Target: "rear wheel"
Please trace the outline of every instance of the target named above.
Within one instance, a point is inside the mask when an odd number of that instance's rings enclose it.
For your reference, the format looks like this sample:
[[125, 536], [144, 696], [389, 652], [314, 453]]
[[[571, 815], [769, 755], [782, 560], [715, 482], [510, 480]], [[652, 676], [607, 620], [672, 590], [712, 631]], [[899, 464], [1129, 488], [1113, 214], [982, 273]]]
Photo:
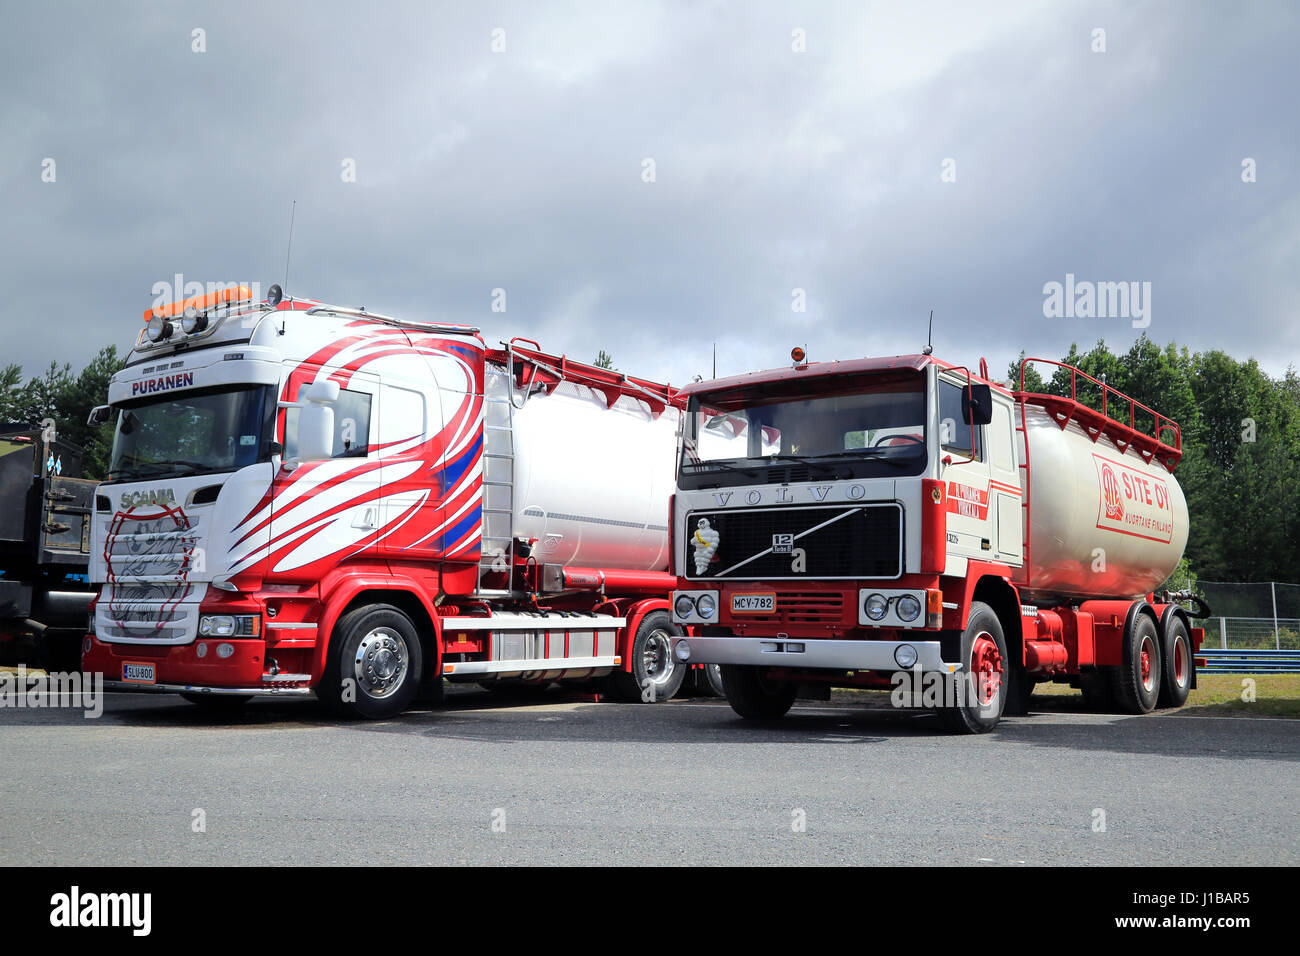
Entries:
[[1163, 664], [1158, 703], [1160, 707], [1180, 707], [1188, 699], [1195, 664], [1187, 627], [1181, 618], [1175, 615], [1170, 620], [1166, 631], [1163, 652]]
[[795, 683], [769, 680], [764, 676], [762, 667], [724, 665], [719, 668], [724, 693], [733, 710], [741, 717], [752, 720], [769, 720], [783, 717], [793, 705], [798, 689]]
[[948, 638], [945, 658], [962, 662], [955, 684], [945, 688], [945, 692], [956, 690], [955, 701], [940, 709], [939, 715], [945, 727], [952, 732], [969, 734], [986, 733], [995, 727], [1003, 714], [1011, 687], [1008, 680], [1011, 668], [1001, 624], [995, 612], [984, 602], [972, 602], [967, 626], [957, 639]]
[[688, 668], [673, 657], [671, 644], [672, 638], [679, 634], [667, 611], [655, 611], [645, 615], [638, 627], [631, 649], [630, 672], [618, 671], [611, 675], [614, 697], [627, 702], [643, 701], [651, 703], [671, 699], [679, 690]]
[[333, 631], [325, 675], [319, 690], [321, 698], [332, 711], [341, 715], [380, 719], [399, 715], [411, 702], [422, 679], [422, 650], [418, 634], [411, 620], [398, 608], [387, 605], [372, 605], [354, 609], [340, 618]]
[[1156, 624], [1148, 614], [1142, 613], [1136, 615], [1124, 634], [1122, 664], [1112, 672], [1114, 694], [1119, 709], [1126, 713], [1144, 714], [1154, 709], [1158, 699], [1162, 668], [1162, 657]]

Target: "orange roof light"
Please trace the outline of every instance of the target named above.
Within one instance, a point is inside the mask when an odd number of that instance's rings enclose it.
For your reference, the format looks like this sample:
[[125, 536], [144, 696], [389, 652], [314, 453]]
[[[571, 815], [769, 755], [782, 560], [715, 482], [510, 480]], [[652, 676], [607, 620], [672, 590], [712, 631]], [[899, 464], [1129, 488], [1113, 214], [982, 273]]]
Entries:
[[164, 306], [145, 310], [144, 315], [145, 324], [155, 316], [164, 318], [181, 316], [190, 306], [201, 312], [223, 303], [232, 303], [253, 299], [252, 289], [242, 284], [235, 287], [220, 289], [206, 294], [176, 301]]
[[797, 346], [792, 349], [790, 354], [793, 361], [797, 364], [801, 364], [805, 361], [806, 355], [805, 350], [802, 348]]

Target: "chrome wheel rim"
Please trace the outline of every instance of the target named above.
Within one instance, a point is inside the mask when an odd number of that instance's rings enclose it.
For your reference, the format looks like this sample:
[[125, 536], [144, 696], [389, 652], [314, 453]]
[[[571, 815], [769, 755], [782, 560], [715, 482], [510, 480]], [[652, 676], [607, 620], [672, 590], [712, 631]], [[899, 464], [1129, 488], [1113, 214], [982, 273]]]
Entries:
[[409, 650], [403, 637], [399, 632], [387, 627], [379, 627], [372, 630], [360, 641], [354, 660], [354, 677], [359, 687], [371, 698], [383, 698], [391, 695], [404, 683], [409, 667]]
[[643, 647], [642, 656], [642, 666], [646, 679], [656, 685], [662, 685], [671, 678], [675, 666], [671, 651], [671, 635], [663, 629], [656, 629], [648, 635]]

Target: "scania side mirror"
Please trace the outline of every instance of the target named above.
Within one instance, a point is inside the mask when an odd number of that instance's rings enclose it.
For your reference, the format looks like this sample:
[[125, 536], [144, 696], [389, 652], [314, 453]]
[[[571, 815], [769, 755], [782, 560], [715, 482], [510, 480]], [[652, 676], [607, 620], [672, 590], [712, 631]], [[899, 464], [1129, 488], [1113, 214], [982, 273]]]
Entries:
[[334, 405], [338, 400], [340, 389], [336, 382], [325, 381], [311, 383], [300, 388], [297, 402], [278, 402], [279, 407], [297, 409], [296, 440], [288, 443], [296, 447], [293, 464], [328, 460], [333, 457], [334, 434]]
[[93, 408], [88, 416], [87, 423], [88, 427], [99, 427], [106, 423], [110, 420], [112, 413], [112, 408], [108, 405], [101, 405]]
[[990, 385], [984, 384], [972, 384], [967, 387], [967, 392], [963, 406], [963, 420], [965, 424], [986, 425], [991, 422], [992, 412], [992, 401]]

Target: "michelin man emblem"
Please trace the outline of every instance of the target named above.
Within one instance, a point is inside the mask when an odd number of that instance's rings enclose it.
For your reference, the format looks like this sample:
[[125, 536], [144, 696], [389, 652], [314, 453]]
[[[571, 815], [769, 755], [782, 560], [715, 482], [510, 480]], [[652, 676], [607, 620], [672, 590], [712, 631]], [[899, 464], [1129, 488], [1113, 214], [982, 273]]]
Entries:
[[694, 549], [694, 562], [697, 575], [703, 575], [717, 550], [720, 540], [720, 533], [711, 527], [707, 519], [702, 518], [698, 521], [697, 529], [692, 538]]

